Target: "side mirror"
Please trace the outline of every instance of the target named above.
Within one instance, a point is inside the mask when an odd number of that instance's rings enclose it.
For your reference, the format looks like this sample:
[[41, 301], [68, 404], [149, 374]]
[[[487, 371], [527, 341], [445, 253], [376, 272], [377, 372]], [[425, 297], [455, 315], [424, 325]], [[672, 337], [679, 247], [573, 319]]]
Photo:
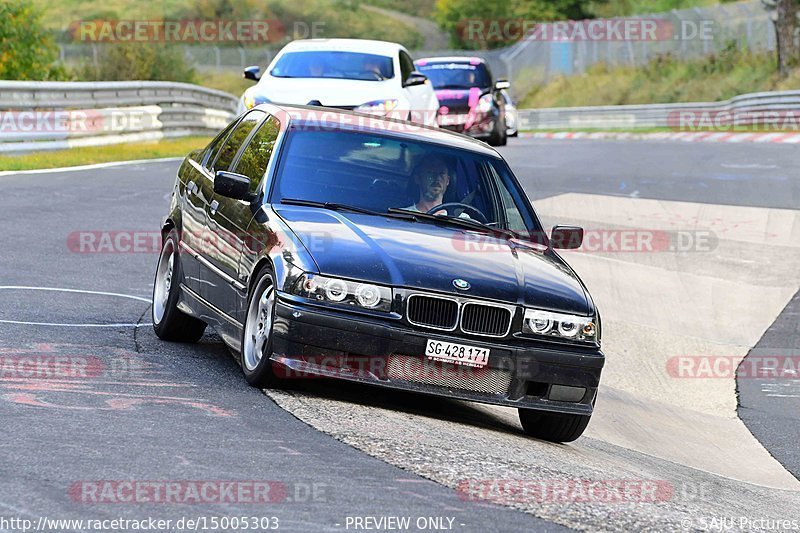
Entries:
[[504, 79], [498, 79], [495, 84], [495, 89], [498, 90], [506, 90], [510, 88], [510, 83], [508, 80]]
[[405, 87], [416, 86], [425, 84], [428, 80], [427, 76], [418, 71], [412, 71], [408, 78], [404, 81], [403, 86]]
[[579, 249], [582, 244], [584, 236], [584, 232], [583, 228], [575, 226], [556, 226], [552, 229], [550, 241], [552, 249]]
[[217, 171], [214, 180], [214, 192], [226, 197], [241, 200], [251, 201], [255, 197], [249, 192], [250, 184], [250, 179], [243, 175], [225, 171]]
[[257, 82], [260, 80], [261, 76], [260, 71], [260, 67], [256, 66], [250, 66], [245, 68], [243, 74], [245, 79], [251, 80]]

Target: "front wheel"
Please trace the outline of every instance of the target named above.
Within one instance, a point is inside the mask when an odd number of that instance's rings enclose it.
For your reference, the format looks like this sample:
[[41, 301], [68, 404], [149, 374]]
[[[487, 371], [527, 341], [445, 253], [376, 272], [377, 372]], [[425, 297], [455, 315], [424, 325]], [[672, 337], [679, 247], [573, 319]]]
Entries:
[[258, 388], [274, 388], [280, 383], [273, 371], [271, 358], [272, 352], [272, 338], [275, 313], [276, 295], [275, 284], [271, 268], [265, 267], [259, 274], [254, 284], [254, 288], [249, 297], [248, 308], [243, 335], [241, 356], [243, 372], [248, 383]]
[[507, 131], [506, 124], [504, 119], [498, 118], [495, 122], [494, 128], [488, 141], [491, 146], [505, 146], [507, 143]]
[[162, 340], [178, 342], [195, 342], [201, 338], [207, 326], [204, 322], [184, 313], [177, 307], [182, 277], [182, 272], [178, 247], [178, 232], [172, 228], [163, 244], [155, 276], [152, 303], [152, 315], [153, 325], [156, 335]]
[[547, 441], [559, 443], [572, 442], [582, 435], [590, 421], [591, 415], [583, 415], [552, 413], [519, 408], [519, 416], [525, 435]]

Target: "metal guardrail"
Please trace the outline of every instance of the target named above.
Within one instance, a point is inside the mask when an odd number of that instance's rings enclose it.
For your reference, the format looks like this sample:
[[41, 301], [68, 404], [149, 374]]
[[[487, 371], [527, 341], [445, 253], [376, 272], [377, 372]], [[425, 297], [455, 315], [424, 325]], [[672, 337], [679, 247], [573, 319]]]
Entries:
[[763, 121], [772, 119], [776, 122], [785, 121], [785, 114], [800, 111], [800, 91], [785, 91], [781, 92], [766, 92], [740, 95], [726, 101], [715, 102], [606, 106], [536, 109], [519, 109], [519, 122], [521, 130], [587, 129], [608, 129], [679, 128], [687, 126], [687, 121], [709, 120], [713, 121], [736, 120], [743, 125], [749, 120]]
[[112, 144], [190, 135], [209, 135], [217, 132], [234, 117], [238, 98], [224, 92], [184, 83], [139, 81], [133, 82], [40, 82], [0, 81], [0, 153], [12, 153], [61, 149], [74, 147]]

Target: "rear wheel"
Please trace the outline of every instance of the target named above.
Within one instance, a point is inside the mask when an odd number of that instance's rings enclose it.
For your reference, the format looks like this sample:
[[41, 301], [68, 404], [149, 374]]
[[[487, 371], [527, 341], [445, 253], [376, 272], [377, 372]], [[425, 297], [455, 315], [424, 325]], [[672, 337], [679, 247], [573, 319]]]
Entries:
[[178, 232], [172, 228], [163, 244], [155, 276], [151, 310], [154, 329], [157, 336], [162, 340], [180, 342], [195, 342], [201, 338], [207, 325], [203, 322], [182, 312], [177, 306], [182, 277], [182, 273], [178, 248]]
[[241, 355], [243, 372], [249, 384], [261, 388], [274, 388], [279, 384], [279, 380], [274, 373], [270, 358], [272, 354], [272, 338], [275, 313], [276, 295], [275, 284], [272, 271], [268, 266], [260, 271], [248, 300], [248, 310], [243, 334]]
[[572, 442], [581, 436], [590, 421], [591, 415], [583, 415], [552, 413], [528, 409], [519, 409], [519, 417], [525, 434], [531, 437], [552, 442]]

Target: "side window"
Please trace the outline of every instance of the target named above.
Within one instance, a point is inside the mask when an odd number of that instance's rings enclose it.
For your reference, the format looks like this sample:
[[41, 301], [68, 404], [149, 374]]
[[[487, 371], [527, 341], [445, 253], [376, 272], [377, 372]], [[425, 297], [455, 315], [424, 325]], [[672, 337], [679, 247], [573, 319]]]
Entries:
[[399, 60], [401, 72], [401, 82], [404, 83], [414, 69], [413, 61], [409, 55], [404, 51], [400, 51]]
[[216, 157], [219, 150], [228, 135], [238, 122], [236, 120], [230, 124], [220, 133], [216, 136], [208, 146], [205, 151], [202, 158], [202, 166], [209, 169], [211, 165]]
[[525, 218], [519, 208], [519, 206], [508, 186], [497, 172], [493, 165], [487, 165], [489, 172], [494, 183], [494, 187], [499, 193], [502, 211], [497, 221], [504, 229], [508, 229], [522, 235], [528, 235], [530, 230]]
[[209, 165], [214, 172], [222, 170], [229, 170], [230, 165], [239, 149], [248, 136], [266, 114], [262, 111], [255, 110], [249, 113], [239, 122], [225, 141], [220, 150], [213, 165]]
[[236, 166], [235, 171], [250, 178], [250, 192], [255, 193], [265, 173], [275, 145], [280, 129], [280, 123], [275, 117], [269, 116], [261, 125], [252, 138], [244, 150]]

